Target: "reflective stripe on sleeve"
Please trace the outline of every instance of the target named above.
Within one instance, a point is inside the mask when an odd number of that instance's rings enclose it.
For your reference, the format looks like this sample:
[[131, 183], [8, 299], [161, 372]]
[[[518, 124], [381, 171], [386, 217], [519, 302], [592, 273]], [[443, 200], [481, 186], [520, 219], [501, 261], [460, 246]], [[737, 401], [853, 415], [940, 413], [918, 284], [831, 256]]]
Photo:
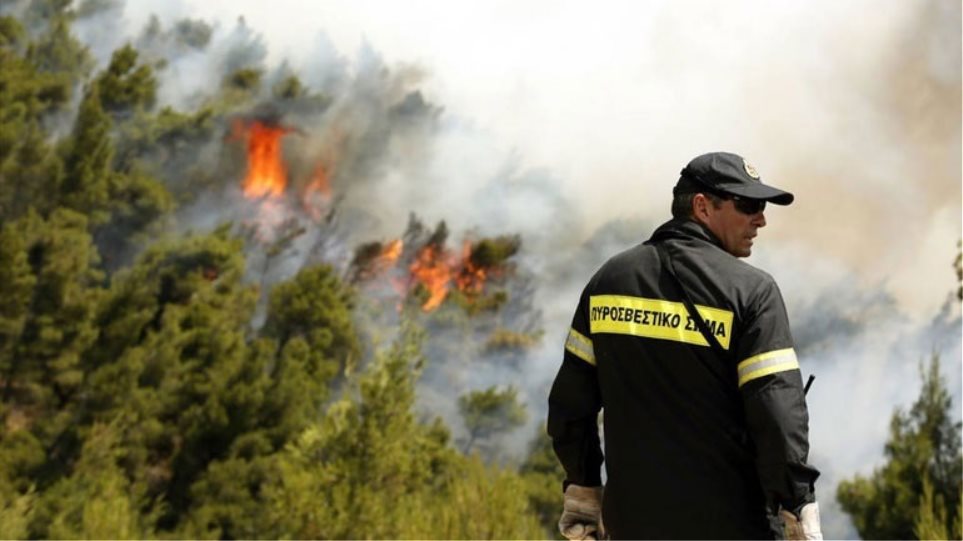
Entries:
[[748, 358], [739, 363], [737, 367], [738, 375], [738, 386], [740, 387], [746, 383], [754, 379], [776, 373], [800, 368], [793, 348], [782, 349], [766, 352]]
[[565, 349], [581, 359], [594, 366], [596, 365], [596, 361], [594, 355], [593, 345], [591, 340], [574, 329], [570, 329], [568, 337], [565, 344]]

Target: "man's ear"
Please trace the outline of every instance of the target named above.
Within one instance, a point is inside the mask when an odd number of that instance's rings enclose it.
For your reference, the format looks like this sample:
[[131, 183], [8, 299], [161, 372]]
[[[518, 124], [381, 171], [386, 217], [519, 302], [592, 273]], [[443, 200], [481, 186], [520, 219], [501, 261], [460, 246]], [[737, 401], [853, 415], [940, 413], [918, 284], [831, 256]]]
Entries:
[[698, 218], [703, 220], [708, 218], [708, 206], [710, 202], [704, 194], [698, 193], [693, 197], [692, 204], [692, 211], [693, 217]]

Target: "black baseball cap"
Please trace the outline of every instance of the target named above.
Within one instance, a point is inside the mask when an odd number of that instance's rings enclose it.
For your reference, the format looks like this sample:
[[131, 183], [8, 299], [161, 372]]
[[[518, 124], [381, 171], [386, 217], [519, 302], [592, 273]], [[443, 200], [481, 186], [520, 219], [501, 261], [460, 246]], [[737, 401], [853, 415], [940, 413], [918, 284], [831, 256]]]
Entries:
[[751, 164], [739, 155], [726, 152], [713, 152], [698, 156], [689, 162], [680, 173], [680, 177], [673, 191], [674, 194], [687, 193], [695, 193], [706, 190], [725, 195], [733, 195], [748, 199], [764, 200], [779, 205], [790, 205], [794, 199], [793, 194], [762, 183], [759, 174]]

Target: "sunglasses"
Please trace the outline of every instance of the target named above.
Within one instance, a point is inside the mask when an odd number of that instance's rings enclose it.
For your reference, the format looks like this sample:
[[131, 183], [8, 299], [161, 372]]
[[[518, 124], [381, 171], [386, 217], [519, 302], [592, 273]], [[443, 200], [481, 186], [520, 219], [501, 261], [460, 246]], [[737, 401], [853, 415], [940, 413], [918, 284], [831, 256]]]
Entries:
[[732, 200], [735, 208], [741, 213], [748, 215], [753, 215], [764, 211], [766, 204], [766, 200], [747, 199], [736, 196], [728, 196], [727, 198]]

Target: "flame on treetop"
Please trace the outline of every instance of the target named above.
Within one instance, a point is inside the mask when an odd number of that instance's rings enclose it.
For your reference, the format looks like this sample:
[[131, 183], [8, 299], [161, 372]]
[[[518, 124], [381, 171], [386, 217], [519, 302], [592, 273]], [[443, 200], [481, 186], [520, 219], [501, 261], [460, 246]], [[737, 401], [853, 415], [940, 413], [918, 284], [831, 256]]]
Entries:
[[271, 125], [257, 121], [253, 121], [246, 128], [243, 133], [246, 137], [247, 147], [247, 171], [243, 184], [243, 192], [246, 198], [276, 198], [283, 195], [287, 181], [287, 171], [281, 156], [281, 137], [292, 130], [281, 126]]

